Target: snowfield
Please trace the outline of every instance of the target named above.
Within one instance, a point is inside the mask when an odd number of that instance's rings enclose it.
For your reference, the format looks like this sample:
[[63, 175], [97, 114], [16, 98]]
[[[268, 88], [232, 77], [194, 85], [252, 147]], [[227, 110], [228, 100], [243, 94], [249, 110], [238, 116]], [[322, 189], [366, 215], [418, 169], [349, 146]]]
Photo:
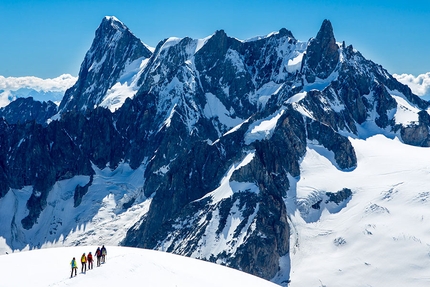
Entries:
[[[107, 254], [106, 263], [97, 268], [95, 263], [93, 270], [89, 270], [85, 273], [81, 273], [80, 257], [82, 253], [95, 252], [97, 246], [79, 246], [81, 247], [53, 248], [29, 251], [0, 256], [0, 262], [1, 278], [0, 287], [23, 286], [41, 287], [70, 286], [130, 286], [173, 287], [209, 287], [232, 286], [263, 287], [273, 287], [277, 285], [260, 278], [226, 267], [203, 261], [162, 252], [142, 249], [122, 247], [107, 247]], [[76, 277], [70, 278], [71, 267], [70, 262], [74, 256], [78, 263], [78, 273]]]
[[[301, 166], [301, 175], [286, 201], [291, 226], [290, 259], [291, 269], [290, 278], [292, 287], [325, 286], [329, 287], [340, 286], [430, 286], [430, 186], [430, 149], [405, 145], [396, 139], [390, 139], [380, 135], [364, 139], [350, 139], [357, 153], [358, 167], [351, 171], [342, 171], [336, 168], [331, 161], [331, 155], [325, 150], [317, 147], [309, 148]], [[334, 207], [325, 205], [326, 192], [335, 192], [348, 187], [352, 192], [350, 199]], [[311, 208], [321, 199], [320, 209]], [[281, 277], [275, 281], [281, 282]]]

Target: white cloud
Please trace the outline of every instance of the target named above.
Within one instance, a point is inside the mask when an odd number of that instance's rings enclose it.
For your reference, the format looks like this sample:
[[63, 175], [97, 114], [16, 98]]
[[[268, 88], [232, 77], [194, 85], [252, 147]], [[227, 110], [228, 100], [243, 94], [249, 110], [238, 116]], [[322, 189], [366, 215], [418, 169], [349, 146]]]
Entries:
[[33, 89], [37, 91], [64, 91], [70, 87], [76, 82], [77, 78], [72, 76], [68, 74], [64, 74], [60, 76], [52, 79], [43, 79], [36, 77], [32, 76], [24, 77], [6, 77], [0, 76], [0, 90], [10, 90], [15, 91], [21, 88], [29, 88]]
[[424, 98], [429, 99], [430, 99], [430, 72], [427, 72], [427, 73], [416, 76], [409, 74], [403, 74], [399, 75], [397, 74], [393, 74], [393, 78], [394, 77], [400, 82], [404, 84], [409, 86], [413, 93]]
[[[55, 78], [42, 79], [37, 77], [32, 76], [24, 77], [6, 77], [0, 76], [0, 107], [3, 107], [10, 103], [10, 101], [17, 97], [28, 96], [31, 94], [32, 96], [36, 93], [46, 94], [47, 93], [54, 95], [58, 97], [58, 94], [62, 94], [76, 82], [77, 78], [72, 76], [68, 74], [64, 74], [60, 76]], [[49, 100], [58, 101], [59, 98], [47, 98], [43, 100]], [[17, 91], [21, 91], [19, 94]], [[21, 92], [24, 90], [26, 92]]]

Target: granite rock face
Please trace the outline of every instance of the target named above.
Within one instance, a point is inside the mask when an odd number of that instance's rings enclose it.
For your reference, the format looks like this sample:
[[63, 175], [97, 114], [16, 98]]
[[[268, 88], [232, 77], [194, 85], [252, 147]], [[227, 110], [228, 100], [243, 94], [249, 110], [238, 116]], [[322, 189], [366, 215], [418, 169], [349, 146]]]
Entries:
[[309, 44], [306, 51], [304, 65], [304, 69], [309, 70], [305, 72], [307, 81], [310, 83], [314, 83], [316, 78], [325, 79], [334, 71], [339, 62], [339, 47], [336, 43], [331, 23], [327, 20], [324, 20], [320, 29], [316, 37], [310, 40]]

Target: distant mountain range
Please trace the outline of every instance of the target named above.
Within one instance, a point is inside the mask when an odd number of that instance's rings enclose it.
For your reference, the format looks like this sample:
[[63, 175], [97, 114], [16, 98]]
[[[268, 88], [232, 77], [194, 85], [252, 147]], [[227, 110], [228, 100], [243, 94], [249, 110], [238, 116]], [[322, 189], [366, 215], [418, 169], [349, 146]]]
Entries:
[[[379, 215], [391, 214], [397, 220], [411, 210], [421, 210], [424, 223], [429, 213], [416, 202], [427, 204], [426, 188], [428, 179], [418, 159], [426, 160], [430, 139], [429, 103], [418, 96], [379, 65], [365, 58], [351, 45], [336, 41], [331, 23], [325, 19], [316, 36], [308, 41], [298, 41], [288, 29], [244, 41], [229, 36], [222, 29], [204, 39], [178, 38], [163, 39], [154, 50], [146, 45], [115, 17], [105, 17], [96, 31], [94, 40], [82, 63], [77, 80], [65, 93], [58, 107], [30, 99], [17, 100], [1, 110], [0, 130], [0, 235], [9, 249], [108, 244], [129, 246], [160, 250], [222, 264], [286, 285], [290, 278], [305, 274], [310, 285], [324, 284], [311, 274], [329, 274], [332, 281], [344, 266], [336, 267], [336, 261], [323, 273], [325, 259], [318, 261], [319, 270], [307, 273], [315, 262], [309, 261], [321, 251], [351, 256], [357, 250], [348, 248], [348, 242], [362, 243], [378, 237], [362, 237], [366, 232], [375, 233], [378, 224], [391, 227], [379, 229], [398, 239], [396, 221], [384, 221]], [[353, 272], [367, 267], [369, 262], [360, 259], [352, 268], [348, 282], [372, 282], [374, 278]], [[421, 229], [408, 230], [406, 237], [424, 238]], [[320, 244], [318, 238], [327, 243], [318, 250], [310, 248], [307, 243]], [[375, 271], [377, 276], [393, 271], [381, 265]], [[410, 174], [418, 174], [412, 186], [408, 184]], [[430, 268], [426, 263], [417, 263], [424, 272]], [[414, 158], [415, 165], [405, 165], [405, 159]], [[381, 251], [390, 248], [372, 241]], [[404, 196], [391, 202], [397, 193]], [[397, 246], [403, 255], [407, 248]], [[376, 259], [374, 251], [367, 259]]]
[[76, 82], [77, 78], [67, 74], [65, 74], [56, 78], [50, 79], [43, 79], [31, 76], [27, 77], [6, 77], [0, 76], [0, 108], [4, 107], [17, 98], [26, 98], [31, 97], [35, 100], [48, 102], [49, 101], [60, 103], [66, 90], [72, 86]]

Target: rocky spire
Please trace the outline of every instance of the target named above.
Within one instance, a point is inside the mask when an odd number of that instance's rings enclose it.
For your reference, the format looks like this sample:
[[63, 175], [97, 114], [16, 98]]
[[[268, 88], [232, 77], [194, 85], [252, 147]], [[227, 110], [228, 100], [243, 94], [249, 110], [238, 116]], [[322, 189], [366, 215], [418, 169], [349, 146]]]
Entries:
[[338, 50], [339, 48], [334, 37], [333, 28], [329, 20], [324, 20], [320, 29], [316, 37], [310, 40], [306, 52], [306, 57], [303, 68], [303, 71], [306, 76], [307, 81], [311, 83], [314, 82], [316, 77], [323, 79], [327, 78], [332, 73], [339, 61], [339, 55]]

